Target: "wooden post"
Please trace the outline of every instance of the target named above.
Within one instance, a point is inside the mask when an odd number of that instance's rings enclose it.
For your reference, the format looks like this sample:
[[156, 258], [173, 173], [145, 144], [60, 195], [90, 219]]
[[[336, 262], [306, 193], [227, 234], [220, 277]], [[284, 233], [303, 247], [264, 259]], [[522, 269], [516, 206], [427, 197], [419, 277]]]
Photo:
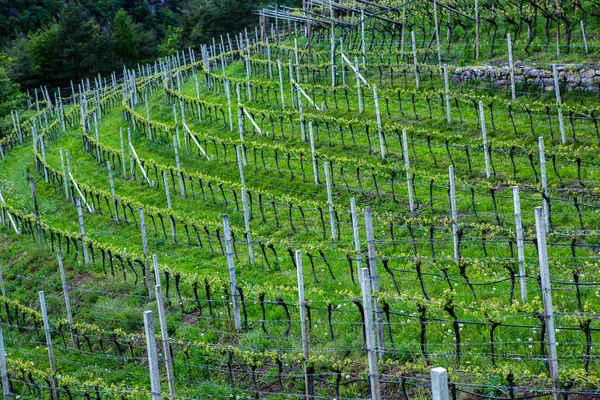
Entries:
[[362, 93], [360, 84], [359, 71], [358, 57], [355, 56], [354, 63], [355, 70], [356, 74], [356, 84], [358, 100], [359, 112], [361, 115], [363, 112], [363, 104]]
[[432, 399], [433, 400], [449, 400], [448, 381], [448, 377], [446, 369], [441, 367], [431, 368]]
[[372, 304], [371, 289], [371, 285], [369, 281], [369, 271], [366, 267], [359, 270], [363, 304], [365, 319], [366, 347], [368, 359], [371, 397], [372, 400], [380, 400], [381, 397], [380, 390], [379, 376], [377, 360], [377, 355], [374, 330]]
[[332, 195], [331, 185], [330, 178], [329, 165], [327, 161], [323, 161], [326, 181], [326, 185], [328, 201], [329, 212], [330, 220], [331, 236], [333, 241], [337, 240], [336, 239], [335, 212], [333, 206]]
[[107, 161], [107, 170], [108, 168], [109, 181], [114, 210], [115, 214], [114, 218], [116, 222], [119, 222], [118, 211], [118, 206], [115, 191], [115, 187], [113, 178], [113, 174], [111, 166], [110, 161]]
[[415, 77], [415, 81], [416, 89], [419, 89], [420, 84], [419, 80], [418, 61], [417, 56], [416, 43], [414, 31], [411, 31], [411, 38], [412, 48], [413, 58], [413, 62]]
[[441, 48], [439, 34], [439, 26], [437, 12], [437, 0], [433, 0], [433, 8], [434, 22], [435, 36], [437, 52], [438, 64], [438, 66], [441, 70]]
[[447, 64], [443, 65], [444, 87], [445, 94], [446, 114], [447, 122], [450, 123], [451, 121], [451, 105], [450, 101], [449, 82], [448, 75]]
[[[335, 30], [333, 22], [332, 22], [330, 38], [330, 46], [331, 68], [331, 83], [333, 89], [336, 85], [336, 68], [335, 45]], [[333, 16], [332, 14], [331, 18], [333, 21]], [[331, 8], [331, 12], [333, 15], [333, 12]], [[330, 1], [330, 7], [331, 5], [331, 0]]]
[[[342, 85], [345, 89], [347, 86], [346, 73], [346, 69], [344, 66], [343, 61], [341, 70], [342, 76]], [[340, 54], [344, 55], [344, 45], [343, 36], [342, 36], [339, 41], [340, 43]]]
[[372, 293], [373, 291], [373, 300], [375, 315], [375, 323], [377, 336], [378, 352], [379, 358], [382, 359], [385, 352], [385, 337], [383, 319], [383, 311], [378, 301], [380, 290], [378, 273], [376, 260], [377, 259], [371, 207], [367, 205], [364, 212], [366, 236], [368, 248], [368, 263], [370, 274]]
[[226, 247], [226, 252], [230, 285], [231, 298], [234, 315], [234, 321], [236, 332], [241, 332], [241, 316], [238, 301], [238, 297], [236, 279], [233, 248], [228, 216], [225, 213], [222, 218], [224, 238]]
[[73, 319], [70, 302], [69, 291], [69, 287], [67, 283], [63, 264], [62, 253], [59, 249], [57, 252], [57, 257], [63, 290], [64, 297], [69, 326], [70, 330], [70, 334], [72, 342], [73, 348], [78, 348], [77, 341], [75, 335]]
[[125, 147], [123, 134], [123, 130], [124, 129], [120, 128], [120, 135], [121, 155], [121, 159], [123, 178], [127, 180], [126, 156], [125, 158]]
[[[170, 346], [166, 316], [162, 291], [160, 284], [156, 284], [155, 289], [161, 334], [165, 365], [166, 366], [167, 378], [169, 389], [169, 394], [171, 398], [175, 399], [176, 397], [175, 380], [172, 355]], [[152, 256], [156, 258], [156, 255]]]
[[546, 232], [549, 232], [550, 226], [550, 205], [548, 201], [547, 180], [547, 174], [546, 169], [545, 156], [544, 141], [542, 135], [538, 139], [539, 151], [540, 167], [541, 183], [544, 195], [543, 203], [543, 207], [545, 219], [545, 224]]
[[30, 184], [32, 193], [34, 209], [35, 216], [36, 222], [36, 228], [40, 244], [43, 248], [43, 236], [41, 228], [41, 221], [38, 204], [35, 183], [33, 177], [30, 177]]
[[351, 218], [353, 234], [353, 239], [355, 254], [355, 258], [356, 268], [359, 280], [359, 284], [360, 282], [361, 276], [360, 272], [362, 268], [362, 258], [360, 245], [359, 232], [358, 221], [356, 211], [355, 197], [350, 199], [351, 213]]
[[517, 244], [517, 251], [519, 270], [519, 275], [521, 296], [522, 304], [527, 303], [527, 292], [526, 271], [524, 263], [525, 259], [524, 254], [524, 247], [522, 223], [519, 190], [518, 186], [512, 186], [514, 207], [515, 225]]
[[42, 157], [43, 163], [42, 167], [44, 171], [44, 178], [47, 184], [49, 182], [48, 169], [46, 165], [45, 143], [44, 135], [40, 135], [39, 137], [39, 141]]
[[51, 335], [51, 331], [48, 318], [45, 299], [44, 293], [43, 291], [39, 291], [40, 306], [42, 314], [44, 330], [45, 334], [46, 344], [52, 377], [53, 391], [57, 400], [60, 396], [60, 390], [58, 386], [57, 377], [56, 379], [57, 372], [54, 355]]
[[303, 361], [305, 380], [305, 388], [306, 398], [309, 399], [314, 395], [314, 389], [313, 376], [309, 374], [307, 362], [309, 357], [308, 336], [306, 318], [306, 303], [304, 295], [303, 264], [302, 266], [302, 251], [295, 251], [297, 271], [299, 301], [299, 307], [301, 330], [303, 353], [304, 363]]
[[381, 116], [380, 117], [379, 101], [377, 93], [377, 89], [374, 85], [372, 89], [373, 91], [374, 100], [376, 115], [376, 121], [377, 125], [380, 144], [380, 148], [381, 158], [385, 160], [385, 142], [382, 129]]
[[584, 22], [582, 21], [580, 21], [580, 25], [582, 36], [583, 43], [585, 54], [588, 54], [588, 46], [585, 31]]
[[279, 80], [279, 84], [281, 100], [281, 105], [282, 109], [285, 109], [285, 99], [283, 83], [283, 77], [282, 72], [281, 61], [277, 58], [277, 63]]
[[269, 79], [272, 80], [273, 78], [272, 64], [271, 57], [271, 53], [270, 44], [268, 36], [266, 38], [266, 42], [268, 67]]
[[2, 385], [3, 395], [4, 400], [8, 400], [13, 397], [10, 390], [10, 383], [8, 377], [6, 358], [6, 354], [3, 334], [2, 325], [0, 322], [0, 373], [2, 381]]
[[186, 152], [189, 152], [189, 132], [184, 128], [187, 126], [186, 123], [185, 110], [183, 101], [180, 100], [179, 106], [180, 104], [181, 119], [181, 123], [183, 128], [184, 136], [184, 141]]
[[69, 177], [67, 176], [64, 157], [63, 149], [61, 148], [60, 147], [59, 154], [60, 152], [61, 165], [65, 195], [66, 199], [69, 200], [69, 186], [68, 181], [69, 183]]
[[557, 57], [560, 57], [560, 39], [561, 35], [560, 24], [560, 19], [559, 15], [561, 6], [560, 5], [560, 0], [556, 0], [556, 21], [557, 25], [556, 34], [556, 44], [557, 48], [556, 51]]
[[454, 261], [459, 261], [460, 257], [459, 255], [458, 232], [458, 223], [457, 210], [455, 188], [454, 172], [454, 168], [451, 164], [449, 167], [449, 174], [450, 196], [450, 204], [452, 220], [452, 227], [454, 243]]
[[196, 93], [196, 97], [198, 101], [197, 106], [197, 110], [199, 122], [202, 122], [202, 116], [200, 100], [201, 99], [200, 92], [199, 83], [198, 78], [196, 74], [194, 74], [195, 84]]
[[512, 44], [511, 37], [510, 33], [507, 33], [507, 45], [508, 49], [509, 65], [510, 82], [511, 88], [511, 96], [514, 101], [516, 98], [515, 77], [514, 79], [514, 67], [512, 49]]
[[131, 178], [135, 181], [136, 177], [134, 159], [132, 148], [131, 132], [130, 128], [127, 129], [128, 143], [129, 154], [130, 174]]
[[479, 60], [480, 46], [480, 18], [479, 13], [478, 0], [474, 0], [475, 16], [475, 58]]
[[543, 211], [541, 207], [535, 207], [536, 233], [540, 271], [540, 279], [544, 309], [544, 316], [546, 329], [548, 350], [548, 358], [550, 374], [553, 384], [553, 391], [554, 399], [558, 400], [560, 387], [559, 382], [559, 375], [555, 333], [554, 318], [551, 291], [546, 243], [546, 233], [547, 227], [545, 227]]
[[556, 97], [558, 117], [561, 136], [561, 140], [562, 144], [566, 144], [566, 136], [565, 132], [563, 116], [562, 111], [562, 104], [560, 92], [558, 71], [556, 63], [552, 65], [555, 93]]
[[75, 200], [78, 217], [79, 224], [80, 230], [80, 238], [82, 245], [82, 249], [84, 260], [84, 265], [88, 267], [89, 261], [87, 249], [85, 243], [85, 231], [84, 226], [83, 215], [81, 205], [81, 198], [76, 196]]
[[406, 174], [408, 195], [409, 201], [409, 206], [411, 214], [415, 213], [416, 209], [413, 196], [412, 179], [412, 175], [410, 171], [410, 162], [409, 157], [407, 136], [406, 132], [406, 128], [403, 128], [402, 133], [403, 156], [404, 160]]
[[319, 186], [319, 182], [318, 163], [316, 154], [315, 149], [314, 139], [313, 132], [313, 127], [312, 122], [308, 122], [309, 132], [309, 138], [311, 151], [312, 161], [313, 170], [315, 185]]
[[146, 91], [145, 96], [145, 107], [147, 122], [148, 138], [151, 142], [152, 141], [152, 137], [151, 118], [149, 109], [148, 94]]
[[[163, 180], [165, 191], [167, 203], [167, 207], [170, 211], [172, 207], [169, 186], [167, 173], [163, 171]], [[170, 224], [173, 241], [175, 243], [177, 243], [176, 227], [173, 220], [171, 216], [169, 216], [169, 222]]]
[[142, 245], [144, 256], [144, 267], [146, 284], [148, 289], [148, 295], [150, 302], [153, 298], [154, 294], [153, 286], [152, 273], [148, 262], [149, 254], [146, 229], [145, 218], [144, 212], [142, 207], [138, 207], [138, 212], [140, 223], [140, 228], [142, 241]]
[[365, 10], [361, 9], [361, 19], [360, 23], [361, 35], [361, 49], [363, 65], [367, 64], [366, 63], [366, 52], [365, 31], [365, 23], [364, 25], [365, 18], [364, 11]]
[[296, 84], [297, 102], [299, 114], [299, 119], [301, 131], [301, 140], [303, 143], [306, 142], [306, 136], [304, 116], [303, 107], [302, 96], [299, 85]]
[[484, 107], [482, 101], [479, 101], [479, 109], [480, 121], [482, 137], [484, 156], [486, 177], [490, 178], [491, 174], [490, 167], [490, 160], [489, 149], [487, 143], [487, 132], [486, 128], [485, 119]]
[[145, 311], [143, 314], [147, 348], [148, 362], [150, 375], [152, 399], [155, 400], [161, 400], [162, 398], [160, 380], [158, 361], [156, 346], [156, 340], [154, 330], [153, 311]]
[[142, 174], [143, 178], [143, 179], [149, 186], [153, 186], [153, 182], [150, 181], [148, 176], [138, 156], [132, 143], [129, 144], [130, 151], [138, 166]]
[[225, 92], [227, 100], [228, 106], [228, 115], [229, 121], [230, 131], [233, 131], [234, 126], [233, 125], [232, 111], [231, 98], [230, 85], [228, 80], [224, 80]]
[[247, 242], [249, 262], [252, 265], [254, 265], [254, 259], [252, 243], [251, 235], [250, 230], [250, 214], [247, 197], [244, 175], [242, 158], [242, 154], [243, 150], [242, 146], [237, 146], [236, 150], [241, 183], [241, 193], [244, 216], [245, 229], [245, 233]]
[[182, 196], [186, 197], [186, 192], [182, 176], [178, 148], [177, 138], [173, 135], [173, 145], [175, 156], [177, 171], [178, 178], [180, 187], [180, 191], [182, 195]]

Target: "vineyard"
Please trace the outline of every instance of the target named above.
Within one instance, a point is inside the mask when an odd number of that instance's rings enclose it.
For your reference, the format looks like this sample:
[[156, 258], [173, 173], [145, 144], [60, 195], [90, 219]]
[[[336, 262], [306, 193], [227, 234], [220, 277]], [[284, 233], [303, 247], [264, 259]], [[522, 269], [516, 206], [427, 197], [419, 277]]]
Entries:
[[474, 0], [388, 2], [312, 0], [299, 9], [272, 6], [256, 11], [261, 27], [230, 34], [149, 64], [76, 82], [53, 93], [42, 87], [30, 94], [28, 108], [11, 112], [14, 129], [0, 138], [0, 284], [1, 288], [0, 361], [4, 398], [84, 399], [237, 398], [432, 399], [432, 367], [444, 367], [449, 374], [439, 399], [589, 398], [600, 395], [600, 261], [600, 157], [600, 72], [597, 68], [600, 26], [596, 2]]

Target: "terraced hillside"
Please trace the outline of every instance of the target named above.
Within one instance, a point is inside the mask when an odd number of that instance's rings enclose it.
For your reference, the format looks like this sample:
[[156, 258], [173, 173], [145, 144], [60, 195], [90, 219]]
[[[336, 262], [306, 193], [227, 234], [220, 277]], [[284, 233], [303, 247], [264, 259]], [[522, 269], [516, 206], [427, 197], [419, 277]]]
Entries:
[[[41, 92], [28, 109], [14, 113], [15, 129], [0, 140], [1, 235], [4, 309], [0, 310], [8, 370], [2, 387], [24, 398], [161, 398], [148, 370], [158, 355], [163, 398], [430, 398], [430, 367], [448, 368], [452, 398], [517, 398], [597, 395], [598, 386], [599, 220], [598, 128], [597, 19], [593, 1], [564, 4], [497, 2], [431, 2], [419, 0], [403, 4], [359, 2], [312, 3], [303, 10], [268, 8], [259, 11], [262, 29], [225, 37], [145, 66], [77, 84], [62, 97]], [[143, 310], [153, 310], [156, 347], [144, 332]], [[165, 324], [159, 324], [161, 310], [166, 309]], [[65, 307], [65, 293], [70, 299], [70, 314]], [[67, 271], [62, 281], [58, 262]]]

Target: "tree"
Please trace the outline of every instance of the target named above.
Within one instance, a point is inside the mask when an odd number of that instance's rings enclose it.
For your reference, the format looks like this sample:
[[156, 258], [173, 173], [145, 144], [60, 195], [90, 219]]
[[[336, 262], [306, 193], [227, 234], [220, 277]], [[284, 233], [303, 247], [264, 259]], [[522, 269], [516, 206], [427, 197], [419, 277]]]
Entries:
[[116, 57], [118, 58], [121, 64], [127, 64], [137, 60], [140, 52], [140, 36], [137, 32], [136, 27], [131, 18], [124, 9], [120, 9], [116, 14], [114, 19], [113, 46]]

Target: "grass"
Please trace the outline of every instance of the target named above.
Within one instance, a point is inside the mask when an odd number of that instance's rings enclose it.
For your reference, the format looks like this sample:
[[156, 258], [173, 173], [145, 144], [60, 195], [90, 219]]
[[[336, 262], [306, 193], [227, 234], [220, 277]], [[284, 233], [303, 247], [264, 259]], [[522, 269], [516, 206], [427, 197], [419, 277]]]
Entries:
[[[357, 269], [348, 204], [354, 196], [359, 206], [358, 221], [364, 250], [362, 210], [368, 205], [374, 210], [382, 304], [390, 305], [386, 328], [386, 356], [382, 370], [393, 376], [423, 376], [429, 362], [450, 367], [461, 383], [504, 385], [508, 370], [514, 371], [521, 385], [545, 384], [546, 367], [539, 357], [544, 344], [538, 315], [542, 307], [536, 279], [538, 270], [532, 207], [541, 205], [542, 198], [526, 152], [536, 153], [536, 135], [544, 135], [548, 154], [557, 153], [557, 175], [547, 159], [554, 228], [548, 239], [562, 379], [579, 378], [582, 389], [593, 388], [596, 350], [592, 348], [589, 374], [583, 373], [586, 345], [582, 321], [591, 320], [598, 301], [596, 253], [596, 197], [595, 135], [589, 122], [577, 121], [579, 140], [566, 146], [548, 138], [550, 132], [544, 115], [534, 115], [535, 136], [529, 133], [529, 117], [519, 114], [516, 136], [508, 116], [501, 112], [494, 115], [495, 128], [487, 127], [493, 148], [505, 148], [507, 143], [518, 144], [524, 151], [516, 159], [517, 177], [506, 152], [493, 152], [495, 177], [486, 179], [476, 116], [462, 104], [463, 122], [458, 122], [456, 109], [449, 125], [437, 98], [430, 120], [427, 100], [420, 96], [414, 106], [421, 118], [411, 118], [409, 106], [382, 116], [386, 130], [395, 124], [409, 127], [411, 166], [415, 173], [415, 191], [420, 217], [410, 219], [400, 142], [388, 134], [388, 158], [380, 161], [375, 143], [371, 153], [367, 138], [358, 127], [355, 141], [327, 140], [322, 129], [316, 147], [320, 158], [335, 159], [333, 200], [339, 215], [340, 240], [323, 240], [316, 203], [326, 208], [327, 195], [324, 185], [314, 186], [309, 158], [304, 160], [305, 177], [298, 157], [291, 159], [289, 169], [280, 168], [271, 154], [276, 145], [309, 153], [309, 146], [299, 139], [298, 113], [291, 111], [295, 127], [284, 124], [285, 139], [271, 134], [260, 136], [246, 122], [245, 141], [248, 146], [265, 149], [266, 157], [262, 166], [252, 160], [244, 172], [249, 191], [268, 193], [278, 205], [281, 223], [277, 226], [272, 209], [266, 209], [267, 221], [262, 223], [256, 211], [250, 224], [252, 234], [272, 243], [278, 254], [269, 253], [270, 267], [254, 245], [257, 264], [249, 265], [243, 237], [237, 236], [236, 269], [238, 283], [244, 290], [248, 327], [237, 333], [232, 325], [229, 298], [221, 284], [228, 281], [225, 257], [218, 251], [213, 255], [206, 246], [187, 245], [180, 228], [178, 244], [149, 227], [149, 248], [158, 255], [162, 267], [183, 275], [180, 308], [172, 275], [162, 286], [170, 285], [169, 328], [171, 338], [233, 347], [249, 353], [235, 355], [236, 367], [228, 366], [227, 351], [208, 354], [196, 343], [187, 354], [182, 346], [175, 347], [178, 390], [189, 397], [210, 393], [219, 397], [229, 393], [231, 367], [238, 373], [237, 388], [243, 396], [255, 389], [251, 376], [253, 355], [274, 351], [292, 357], [301, 352], [295, 269], [286, 251], [300, 248], [314, 256], [314, 274], [308, 256], [304, 256], [304, 271], [311, 316], [310, 350], [318, 370], [327, 380], [333, 362], [349, 358], [341, 396], [358, 398], [366, 389], [361, 316], [355, 300], [361, 297], [355, 273], [351, 275], [348, 260]], [[86, 268], [71, 253], [67, 260], [76, 320], [128, 335], [141, 334], [143, 310], [157, 307], [146, 301], [143, 282], [121, 279], [121, 274], [104, 274], [100, 262]], [[79, 230], [75, 208], [65, 200], [61, 184], [47, 184], [33, 167], [32, 147], [28, 144], [14, 150], [0, 164], [0, 180], [7, 203], [29, 215], [34, 211], [27, 176], [34, 175], [42, 222], [75, 235]], [[52, 320], [63, 317], [60, 280], [48, 248], [38, 249], [24, 238], [17, 241], [2, 227], [6, 250], [2, 254], [9, 297], [37, 309], [35, 290], [47, 290]], [[103, 379], [102, 387], [114, 382], [129, 387], [149, 387], [142, 342], [135, 342], [132, 359], [103, 354], [95, 337], [92, 352], [59, 348], [59, 371], [80, 380]], [[46, 145], [46, 160], [51, 168], [61, 171], [60, 149], [68, 150], [76, 182], [110, 193], [107, 169], [82, 147], [80, 126], [74, 126]], [[84, 215], [87, 237], [124, 253], [142, 256], [141, 237], [136, 224], [115, 223], [106, 212]], [[235, 232], [244, 232], [243, 213], [230, 202], [202, 200], [200, 194], [184, 197], [171, 185], [172, 209], [181, 217], [219, 226], [222, 213], [228, 213]], [[226, 163], [212, 147], [207, 147], [211, 160], [198, 156], [191, 145], [190, 151], [179, 149], [183, 170], [221, 180], [226, 191], [239, 187], [240, 174], [231, 150]], [[513, 207], [510, 186], [521, 185], [526, 240], [525, 249], [529, 305], [520, 304], [515, 256]], [[160, 184], [151, 187], [140, 182], [116, 173], [115, 193], [140, 204], [147, 212], [167, 209], [165, 193]], [[143, 132], [132, 130], [132, 142], [140, 159], [175, 167], [171, 140], [149, 140]], [[459, 218], [464, 234], [461, 245], [462, 262], [454, 262], [446, 179], [450, 164], [456, 166]], [[17, 349], [17, 331], [7, 333], [9, 351], [19, 360], [36, 360], [37, 367], [48, 370], [40, 331], [25, 335], [26, 343]], [[357, 113], [357, 94], [351, 83], [349, 94], [350, 111], [306, 111], [307, 118], [317, 121], [324, 115], [353, 121], [359, 127], [375, 122], [372, 99], [366, 100], [365, 113]], [[129, 128], [120, 104], [99, 120], [100, 143], [120, 153], [119, 130]], [[189, 105], [185, 121], [200, 140], [210, 137], [230, 143], [239, 140], [238, 130], [196, 120]], [[149, 96], [152, 121], [173, 125], [173, 112], [158, 84]], [[261, 391], [279, 390], [275, 363], [257, 366]], [[342, 178], [340, 167], [348, 169], [358, 161], [371, 165], [378, 178], [377, 189], [364, 171], [360, 180], [349, 172]], [[296, 205], [306, 204], [308, 232], [303, 229], [299, 213], [294, 213], [295, 230], [288, 224], [285, 206], [291, 201]], [[225, 96], [202, 82], [200, 99], [227, 107]], [[248, 99], [243, 90], [242, 103], [250, 109], [276, 113], [278, 104]], [[193, 75], [188, 73], [181, 88], [183, 96], [196, 97]], [[420, 306], [426, 319], [427, 355], [421, 351]], [[585, 162], [580, 166], [585, 189], [580, 186], [575, 160], [565, 154], [577, 150]], [[244, 79], [242, 63], [234, 62], [226, 71], [228, 78]], [[301, 394], [301, 379], [285, 377], [285, 390]], [[394, 189], [399, 202], [393, 201], [389, 172], [394, 168], [399, 174]], [[582, 203], [582, 230], [571, 194], [576, 193]], [[495, 366], [491, 367], [490, 326], [494, 323]], [[584, 93], [566, 93], [562, 101], [575, 105]], [[571, 282], [576, 277], [581, 280], [580, 307]], [[212, 302], [202, 292], [205, 277], [211, 283]], [[440, 136], [452, 137], [451, 160]], [[191, 284], [199, 282], [201, 314]], [[255, 71], [255, 85], [266, 81], [266, 72]], [[458, 91], [484, 92], [485, 87], [451, 88]], [[321, 384], [317, 390], [323, 395], [332, 393], [331, 385]], [[496, 188], [497, 222], [489, 187]], [[463, 355], [458, 363], [456, 341], [460, 334]], [[436, 132], [430, 151], [424, 132]], [[216, 361], [209, 374], [201, 368], [211, 359]], [[293, 103], [286, 78], [286, 105]], [[414, 251], [420, 262], [422, 279], [418, 278]], [[143, 100], [135, 111], [146, 118]], [[384, 95], [391, 82], [383, 81], [379, 88]], [[582, 97], [585, 104], [593, 104], [595, 96]], [[471, 147], [470, 166], [463, 146]], [[320, 81], [302, 83], [307, 87], [328, 82]], [[440, 88], [440, 77], [435, 77], [432, 86]], [[400, 106], [390, 97], [390, 110]], [[290, 322], [280, 301], [287, 303]], [[372, 130], [370, 140], [377, 143], [377, 133]], [[530, 94], [550, 103], [545, 95]], [[319, 256], [318, 249], [323, 249], [327, 262]], [[285, 362], [286, 371], [297, 368]], [[187, 381], [205, 382], [201, 387]], [[430, 225], [436, 230], [430, 240]], [[326, 99], [316, 96], [317, 105]], [[413, 386], [415, 396], [423, 394]]]

